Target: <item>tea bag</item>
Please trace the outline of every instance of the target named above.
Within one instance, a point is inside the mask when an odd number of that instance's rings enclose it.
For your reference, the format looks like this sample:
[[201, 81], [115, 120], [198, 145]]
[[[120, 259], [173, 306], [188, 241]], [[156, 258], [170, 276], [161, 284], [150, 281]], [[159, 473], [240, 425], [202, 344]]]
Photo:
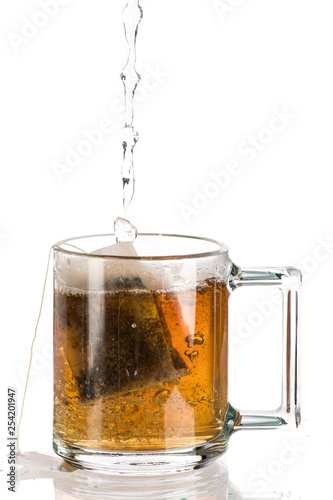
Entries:
[[[136, 260], [121, 260], [113, 259], [109, 262], [105, 259], [103, 269], [103, 278], [108, 291], [104, 293], [90, 291], [84, 295], [59, 295], [56, 299], [56, 309], [67, 313], [67, 322], [60, 336], [66, 339], [65, 354], [79, 393], [82, 399], [93, 399], [102, 395], [115, 395], [147, 388], [161, 382], [171, 381], [191, 373], [181, 356], [172, 344], [172, 339], [161, 308], [150, 289], [143, 264]], [[95, 251], [95, 255], [137, 255], [132, 243], [126, 242]], [[100, 266], [102, 261], [92, 259], [92, 266], [96, 265], [96, 274], [91, 268], [89, 272], [97, 276], [101, 271]], [[64, 322], [59, 322], [55, 329], [60, 329]]]

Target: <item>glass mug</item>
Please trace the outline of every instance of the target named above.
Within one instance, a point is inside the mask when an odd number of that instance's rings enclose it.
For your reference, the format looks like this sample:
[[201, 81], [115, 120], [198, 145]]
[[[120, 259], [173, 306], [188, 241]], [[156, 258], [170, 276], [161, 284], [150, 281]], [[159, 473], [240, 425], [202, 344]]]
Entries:
[[[127, 474], [171, 473], [201, 467], [225, 452], [230, 436], [237, 430], [297, 427], [300, 421], [298, 343], [298, 296], [301, 283], [301, 272], [294, 268], [250, 269], [239, 268], [230, 260], [226, 246], [210, 239], [174, 235], [140, 234], [134, 243], [116, 244], [115, 235], [89, 236], [63, 241], [53, 246], [54, 260], [54, 429], [53, 446], [56, 453], [77, 467]], [[247, 286], [277, 286], [283, 294], [283, 375], [281, 406], [275, 411], [243, 412], [235, 409], [228, 403], [228, 298], [234, 289]]]

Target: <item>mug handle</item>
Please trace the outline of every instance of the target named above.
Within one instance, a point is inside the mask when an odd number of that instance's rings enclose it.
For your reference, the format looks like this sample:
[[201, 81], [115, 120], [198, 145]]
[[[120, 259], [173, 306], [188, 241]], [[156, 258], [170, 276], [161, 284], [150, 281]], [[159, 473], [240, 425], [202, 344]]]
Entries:
[[301, 271], [293, 267], [281, 268], [239, 268], [234, 265], [229, 282], [231, 291], [241, 287], [256, 286], [277, 286], [281, 291], [283, 299], [283, 360], [282, 383], [282, 396], [280, 406], [274, 411], [263, 411], [259, 413], [237, 410], [229, 407], [229, 418], [227, 417], [229, 432], [250, 429], [274, 429], [283, 428], [287, 425], [292, 428], [296, 428], [300, 423], [299, 371], [299, 294], [302, 280]]

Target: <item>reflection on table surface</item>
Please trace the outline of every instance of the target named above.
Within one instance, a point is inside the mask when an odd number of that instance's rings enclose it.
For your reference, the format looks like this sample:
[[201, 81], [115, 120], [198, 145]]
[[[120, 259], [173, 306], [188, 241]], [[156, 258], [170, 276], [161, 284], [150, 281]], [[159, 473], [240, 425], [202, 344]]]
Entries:
[[134, 476], [112, 475], [104, 473], [75, 469], [64, 463], [60, 458], [31, 453], [19, 455], [19, 481], [42, 478], [53, 478], [54, 500], [72, 500], [77, 499], [94, 500], [98, 499], [111, 500], [229, 500], [286, 500], [291, 497], [282, 493], [266, 494], [252, 494], [241, 493], [230, 481], [227, 467], [220, 459], [203, 468], [186, 473], [160, 476], [155, 475], [149, 476]]

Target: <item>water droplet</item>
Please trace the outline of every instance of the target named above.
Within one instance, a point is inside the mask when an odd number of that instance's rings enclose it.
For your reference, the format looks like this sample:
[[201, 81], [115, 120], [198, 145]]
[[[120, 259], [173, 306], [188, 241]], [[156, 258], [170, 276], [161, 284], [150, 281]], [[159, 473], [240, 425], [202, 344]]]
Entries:
[[151, 428], [147, 428], [146, 431], [147, 434], [152, 434], [152, 432], [153, 432]]
[[186, 350], [185, 353], [186, 356], [188, 356], [192, 363], [194, 360], [198, 355], [199, 354], [197, 350], [193, 351], [190, 350]]
[[137, 327], [136, 323], [133, 323], [132, 326], [132, 328], [136, 328]]
[[194, 343], [194, 339], [192, 335], [188, 335], [185, 340], [186, 340], [187, 344], [188, 347], [192, 347]]
[[134, 405], [127, 409], [127, 414], [134, 414], [138, 412], [140, 408], [139, 407], [137, 404], [134, 404]]
[[155, 412], [154, 415], [155, 418], [161, 418], [162, 416], [160, 412]]
[[149, 414], [150, 413], [150, 409], [148, 408], [146, 408], [142, 411], [146, 414]]
[[141, 403], [144, 399], [144, 398], [141, 394], [137, 394], [127, 393], [125, 396], [126, 401], [130, 403]]
[[130, 242], [134, 242], [137, 236], [137, 230], [135, 226], [131, 224], [128, 220], [120, 217], [119, 217], [115, 220], [114, 225], [114, 229], [116, 237], [117, 243]]
[[153, 397], [153, 401], [161, 405], [165, 404], [169, 398], [170, 394], [170, 391], [166, 389], [156, 392], [155, 395]]
[[198, 345], [202, 345], [204, 342], [204, 335], [202, 334], [195, 334], [193, 341], [194, 341], [194, 344]]

